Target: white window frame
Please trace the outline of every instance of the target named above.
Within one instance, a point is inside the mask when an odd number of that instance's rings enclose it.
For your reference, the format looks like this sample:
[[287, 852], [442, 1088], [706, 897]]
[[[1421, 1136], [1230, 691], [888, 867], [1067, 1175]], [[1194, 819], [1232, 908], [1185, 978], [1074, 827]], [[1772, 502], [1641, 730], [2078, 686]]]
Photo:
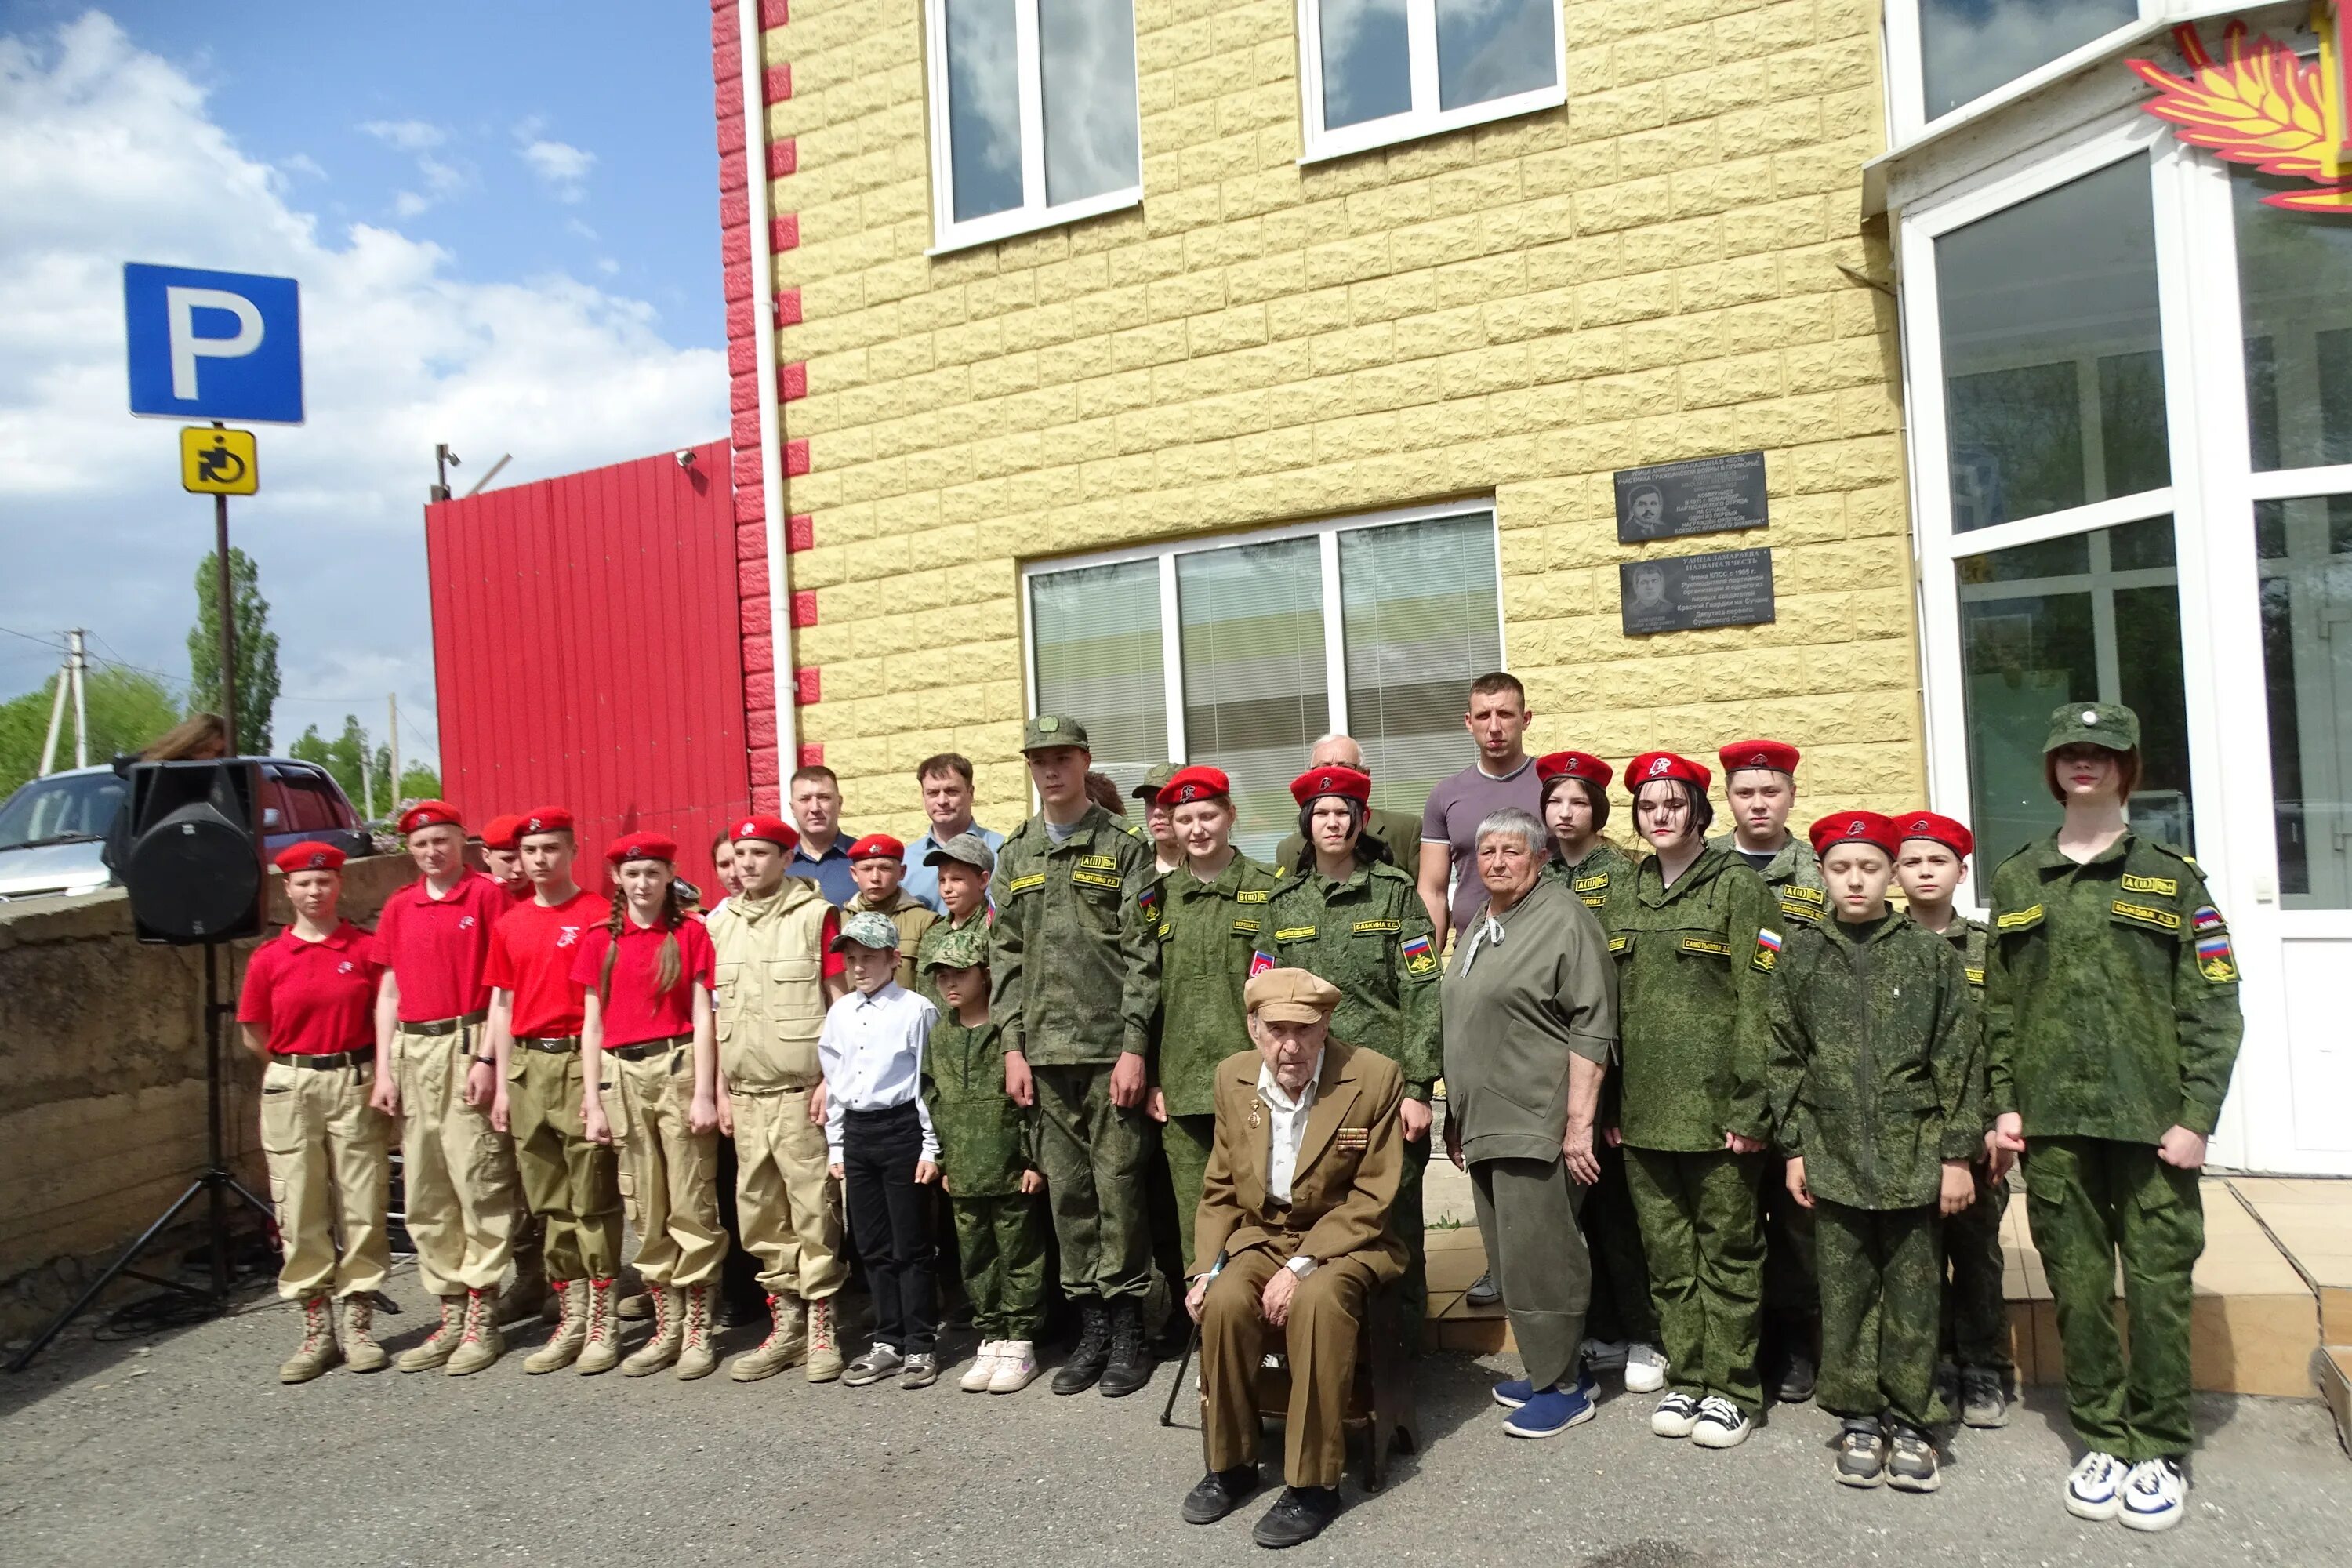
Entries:
[[1013, 0], [1015, 26], [1014, 50], [1018, 87], [1024, 201], [1020, 206], [960, 222], [955, 218], [945, 0], [923, 0], [927, 48], [928, 108], [935, 242], [926, 254], [938, 256], [1140, 205], [1143, 199], [1139, 73], [1136, 94], [1138, 120], [1137, 181], [1129, 186], [1057, 205], [1047, 204], [1041, 54], [1037, 0]]
[[1021, 610], [1026, 712], [1034, 717], [1039, 710], [1031, 583], [1036, 576], [1154, 559], [1159, 567], [1160, 616], [1169, 761], [1181, 764], [1191, 760], [1184, 717], [1184, 692], [1177, 566], [1180, 557], [1308, 536], [1319, 538], [1328, 733], [1349, 733], [1344, 611], [1340, 583], [1339, 536], [1389, 526], [1462, 518], [1483, 511], [1495, 543], [1498, 668], [1508, 669], [1503, 597], [1498, 508], [1492, 494], [1448, 502], [1319, 519], [1244, 532], [1193, 537], [1074, 556], [1047, 558], [1023, 564]]
[[1436, 45], [1436, 0], [1405, 0], [1412, 108], [1400, 113], [1334, 130], [1324, 129], [1320, 35], [1320, 0], [1297, 0], [1304, 153], [1297, 162], [1311, 163], [1559, 106], [1566, 101], [1566, 24], [1558, 0], [1552, 0], [1555, 49], [1553, 85], [1445, 112], [1438, 107], [1439, 86]]

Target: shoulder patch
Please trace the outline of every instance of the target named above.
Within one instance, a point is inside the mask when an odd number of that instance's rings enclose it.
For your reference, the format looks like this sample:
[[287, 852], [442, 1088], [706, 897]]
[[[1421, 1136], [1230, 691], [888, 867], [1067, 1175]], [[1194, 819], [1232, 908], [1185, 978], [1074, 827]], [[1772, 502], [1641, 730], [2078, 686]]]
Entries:
[[1400, 952], [1404, 957], [1409, 972], [1417, 974], [1425, 973], [1435, 967], [1436, 960], [1433, 943], [1431, 936], [1423, 934], [1408, 939], [1401, 944]]
[[1261, 950], [1254, 952], [1248, 969], [1248, 977], [1253, 978], [1277, 966], [1276, 962], [1271, 954]]
[[2123, 891], [2162, 895], [2168, 897], [2176, 897], [2179, 891], [2177, 879], [2126, 874], [2120, 879]]
[[1768, 972], [1774, 970], [1783, 945], [1783, 940], [1779, 933], [1766, 928], [1759, 928], [1757, 934], [1756, 950], [1751, 964], [1757, 970]]
[[1042, 871], [1016, 877], [1010, 879], [1007, 886], [1008, 895], [1017, 895], [1043, 886], [1047, 879]]
[[1631, 943], [1630, 934], [1612, 934], [1608, 938], [1608, 949], [1612, 955], [1620, 955], [1629, 951]]
[[2210, 934], [2198, 936], [2195, 945], [2199, 969], [2207, 980], [2215, 984], [2232, 984], [2239, 978], [2230, 938], [2226, 931], [2218, 930]]
[[1163, 921], [1157, 928], [1157, 937], [1165, 942], [1172, 933], [1172, 924]]
[[1356, 934], [1393, 933], [1401, 931], [1401, 921], [1393, 919], [1356, 921], [1352, 923], [1351, 931]]
[[2024, 909], [2000, 913], [1996, 920], [1996, 929], [2003, 932], [2027, 930], [2038, 926], [2043, 920], [2045, 911], [2043, 904], [2037, 903]]
[[2111, 919], [2177, 934], [2182, 928], [2182, 918], [2176, 912], [2126, 900], [2118, 900], [2111, 902]]

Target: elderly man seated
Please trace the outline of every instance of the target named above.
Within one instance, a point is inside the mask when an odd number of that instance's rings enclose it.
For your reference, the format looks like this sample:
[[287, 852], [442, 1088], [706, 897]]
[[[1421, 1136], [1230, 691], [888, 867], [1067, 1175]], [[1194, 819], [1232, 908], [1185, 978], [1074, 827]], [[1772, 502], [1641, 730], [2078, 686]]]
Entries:
[[1399, 1112], [1404, 1089], [1397, 1068], [1380, 1055], [1328, 1037], [1328, 1021], [1341, 993], [1304, 969], [1265, 969], [1248, 981], [1244, 995], [1254, 1049], [1227, 1058], [1215, 1071], [1215, 1129], [1196, 1222], [1196, 1258], [1214, 1262], [1191, 1283], [1186, 1307], [1201, 1327], [1207, 1474], [1183, 1501], [1188, 1522], [1206, 1524], [1229, 1515], [1259, 1484], [1256, 1377], [1269, 1333], [1281, 1334], [1291, 1369], [1283, 1492], [1253, 1531], [1258, 1545], [1282, 1548], [1312, 1540], [1338, 1512], [1347, 1401], [1355, 1369], [1360, 1328], [1371, 1291], [1402, 1274], [1406, 1252], [1387, 1223], [1402, 1169]]

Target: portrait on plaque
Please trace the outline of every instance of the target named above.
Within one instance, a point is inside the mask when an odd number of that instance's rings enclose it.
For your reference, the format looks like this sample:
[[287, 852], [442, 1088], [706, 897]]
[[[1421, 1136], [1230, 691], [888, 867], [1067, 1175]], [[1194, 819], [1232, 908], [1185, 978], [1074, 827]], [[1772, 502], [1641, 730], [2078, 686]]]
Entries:
[[1769, 521], [1764, 453], [1756, 451], [1663, 464], [1615, 472], [1614, 478], [1619, 542], [1627, 543], [1765, 526]]
[[1633, 636], [1717, 626], [1770, 623], [1775, 617], [1771, 552], [1768, 547], [1629, 563], [1621, 565], [1621, 623], [1623, 635]]

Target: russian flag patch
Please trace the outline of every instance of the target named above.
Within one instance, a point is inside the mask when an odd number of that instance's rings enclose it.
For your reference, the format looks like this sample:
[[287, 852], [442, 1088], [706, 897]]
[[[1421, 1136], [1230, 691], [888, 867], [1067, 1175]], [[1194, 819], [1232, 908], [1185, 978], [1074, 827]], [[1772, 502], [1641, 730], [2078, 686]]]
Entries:
[[1276, 967], [1276, 963], [1273, 956], [1262, 951], [1254, 952], [1248, 969], [1248, 978], [1253, 978]]
[[1759, 928], [1757, 934], [1757, 949], [1753, 961], [1753, 967], [1760, 971], [1770, 972], [1775, 968], [1778, 957], [1783, 948], [1783, 940], [1779, 933], [1768, 928]]
[[2210, 981], [2219, 984], [2234, 982], [2238, 978], [2230, 938], [2225, 931], [2217, 931], [2210, 934], [2197, 937], [2196, 952], [2200, 973]]
[[1434, 967], [1435, 960], [1432, 939], [1424, 933], [1406, 940], [1401, 945], [1400, 952], [1405, 960], [1409, 973], [1423, 973]]

